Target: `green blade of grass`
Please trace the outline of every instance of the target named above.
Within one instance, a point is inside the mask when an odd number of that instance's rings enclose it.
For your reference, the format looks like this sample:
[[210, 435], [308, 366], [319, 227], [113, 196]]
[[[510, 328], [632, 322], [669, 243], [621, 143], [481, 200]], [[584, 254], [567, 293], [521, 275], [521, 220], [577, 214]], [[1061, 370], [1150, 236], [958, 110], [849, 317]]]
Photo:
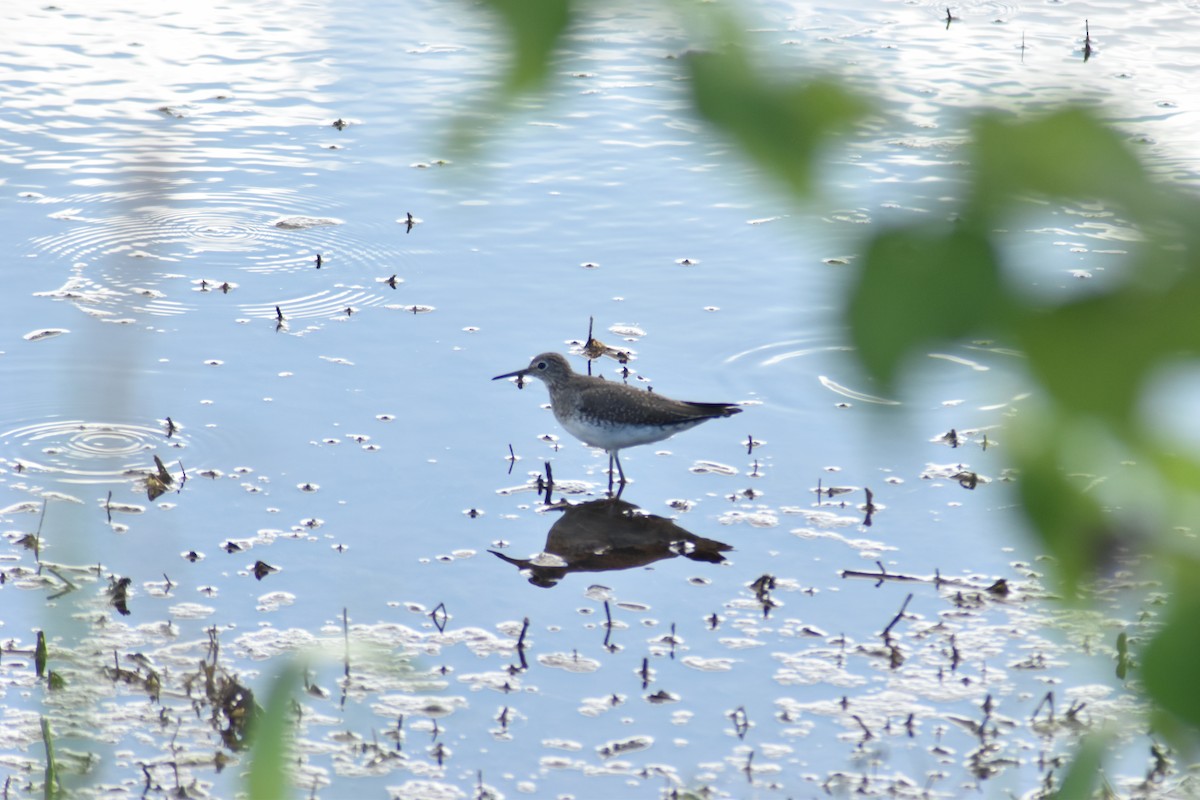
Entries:
[[247, 778], [247, 789], [250, 800], [281, 800], [289, 796], [290, 774], [288, 763], [291, 739], [291, 709], [293, 689], [298, 683], [302, 673], [300, 665], [294, 661], [289, 661], [271, 683], [265, 710], [253, 722], [250, 768]]

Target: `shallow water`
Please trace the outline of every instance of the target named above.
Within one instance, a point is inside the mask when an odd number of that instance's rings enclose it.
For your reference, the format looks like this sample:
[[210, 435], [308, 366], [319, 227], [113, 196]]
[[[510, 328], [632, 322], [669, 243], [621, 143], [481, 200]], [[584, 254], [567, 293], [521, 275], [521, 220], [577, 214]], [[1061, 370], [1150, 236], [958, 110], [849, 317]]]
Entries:
[[[1030, 791], [1074, 743], [1067, 698], [1085, 698], [1094, 723], [1131, 705], [1109, 682], [1111, 642], [1134, 612], [1060, 620], [1038, 579], [1037, 555], [1009, 515], [1003, 423], [1026, 393], [1018, 355], [989, 342], [929, 354], [900, 398], [882, 398], [854, 369], [836, 311], [857, 236], [874, 226], [953, 211], [967, 108], [1094, 97], [1165, 176], [1196, 182], [1195, 6], [1091, 3], [1086, 11], [1097, 53], [1084, 63], [1082, 10], [1061, 3], [959, 5], [948, 28], [939, 4], [760, 5], [753, 37], [782, 68], [838, 70], [885, 101], [879, 123], [828, 159], [828, 193], [799, 206], [777, 193], [687, 114], [675, 58], [690, 42], [658, 11], [607, 8], [574, 33], [552, 92], [510, 120], [488, 120], [477, 155], [452, 155], [445, 140], [450, 119], [477, 106], [499, 66], [486, 18], [425, 1], [394, 11], [274, 3], [61, 8], [18, 2], [3, 10], [0, 190], [10, 262], [0, 365], [0, 506], [6, 506], [2, 761], [14, 796], [41, 794], [40, 713], [52, 719], [62, 750], [97, 754], [97, 763], [71, 784], [133, 795], [151, 788], [229, 797], [243, 768], [214, 769], [220, 738], [193, 709], [184, 677], [212, 658], [260, 695], [288, 652], [316, 657], [312, 681], [330, 693], [305, 696], [298, 786], [328, 797], [386, 789], [392, 797], [475, 797], [481, 784], [504, 796], [643, 797], [706, 785], [731, 796], [783, 797], [865, 787], [899, 794]], [[622, 569], [562, 574], [551, 589], [533, 584], [509, 561], [535, 558], [563, 513], [543, 510], [531, 482], [550, 462], [560, 495], [578, 503], [604, 495], [606, 458], [571, 439], [544, 409], [546, 391], [488, 380], [586, 337], [591, 318], [599, 339], [635, 351], [633, 378], [673, 397], [747, 403], [746, 413], [622, 455], [632, 482], [621, 499], [730, 549], [723, 564], [672, 556]], [[1104, 209], [1035, 207], [1012, 227], [1011, 258], [1033, 292], [1077, 292], [1119, 270], [1131, 231]], [[101, 668], [145, 654], [166, 688], [157, 703], [120, 673], [97, 682]], [[38, 629], [50, 638], [50, 665], [69, 681], [57, 693], [34, 681], [31, 654]], [[875, 572], [962, 579], [963, 585], [840, 577], [843, 569]], [[107, 601], [108, 575], [132, 578], [127, 617]], [[157, 455], [177, 482], [152, 502], [145, 489]], [[1039, 700], [1058, 692], [1058, 722], [1038, 728]], [[40, 527], [43, 567], [15, 541]], [[342, 685], [346, 610], [352, 678]], [[966, 469], [986, 479], [970, 491], [954, 477]], [[998, 577], [1013, 584], [1010, 597], [986, 591]], [[965, 441], [954, 450], [941, 437], [953, 428]], [[865, 527], [866, 487], [878, 507]], [[254, 579], [259, 559], [281, 570]]]

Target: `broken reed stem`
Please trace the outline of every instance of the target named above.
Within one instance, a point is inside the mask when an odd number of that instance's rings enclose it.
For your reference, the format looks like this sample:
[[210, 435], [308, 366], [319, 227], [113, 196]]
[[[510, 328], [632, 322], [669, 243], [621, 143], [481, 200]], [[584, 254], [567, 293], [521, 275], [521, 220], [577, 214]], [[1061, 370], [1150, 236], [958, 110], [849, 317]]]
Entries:
[[525, 639], [530, 623], [529, 617], [524, 617], [523, 623], [516, 645], [517, 650], [520, 651], [525, 649]]
[[863, 721], [859, 715], [853, 714], [851, 716], [857, 723], [864, 732], [864, 741], [875, 738], [873, 734], [866, 724]]
[[347, 608], [343, 607], [343, 624], [344, 646], [344, 676], [348, 679], [350, 676], [350, 654], [348, 628], [348, 615]]
[[46, 752], [45, 787], [47, 797], [58, 797], [61, 789], [58, 777], [58, 770], [49, 718], [42, 716], [40, 720], [42, 737]]
[[48, 499], [44, 498], [43, 505], [40, 516], [34, 539], [34, 547], [35, 561], [40, 562], [40, 536], [42, 529], [48, 506]]
[[904, 614], [909, 603], [913, 598], [913, 594], [909, 593], [905, 599], [900, 609], [892, 620], [884, 630], [881, 635], [885, 641], [890, 638], [890, 633], [892, 629], [900, 620]]

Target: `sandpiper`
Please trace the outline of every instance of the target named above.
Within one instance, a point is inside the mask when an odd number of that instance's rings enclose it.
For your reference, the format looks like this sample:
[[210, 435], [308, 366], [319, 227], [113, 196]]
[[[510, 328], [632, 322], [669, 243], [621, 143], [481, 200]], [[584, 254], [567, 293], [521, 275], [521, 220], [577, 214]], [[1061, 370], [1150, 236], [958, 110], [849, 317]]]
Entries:
[[610, 457], [609, 472], [611, 489], [612, 466], [615, 461], [621, 485], [627, 484], [619, 458], [619, 451], [624, 448], [661, 441], [710, 419], [730, 416], [743, 410], [735, 404], [680, 401], [617, 382], [575, 373], [564, 356], [549, 352], [538, 355], [523, 369], [496, 376], [493, 380], [515, 377], [519, 379], [530, 376], [541, 379], [548, 387], [553, 414], [563, 428], [587, 445], [605, 450]]

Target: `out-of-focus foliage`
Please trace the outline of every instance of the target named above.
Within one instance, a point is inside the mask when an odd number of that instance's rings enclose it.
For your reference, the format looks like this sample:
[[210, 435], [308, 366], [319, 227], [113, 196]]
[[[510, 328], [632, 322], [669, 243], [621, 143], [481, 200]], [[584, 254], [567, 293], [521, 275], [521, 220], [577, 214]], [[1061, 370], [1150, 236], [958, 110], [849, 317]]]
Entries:
[[254, 718], [251, 729], [250, 767], [246, 777], [247, 794], [251, 800], [280, 800], [295, 796], [289, 759], [291, 755], [292, 728], [295, 717], [293, 709], [295, 701], [293, 695], [300, 681], [302, 669], [295, 659], [289, 659], [270, 685], [266, 707]]
[[1200, 618], [1200, 582], [1195, 579], [1200, 573], [1200, 564], [1190, 558], [1175, 563], [1178, 574], [1165, 625], [1161, 633], [1144, 651], [1141, 675], [1147, 690], [1162, 708], [1172, 713], [1194, 728], [1200, 728], [1200, 692], [1196, 691], [1195, 678], [1200, 660], [1200, 635], [1197, 622]]
[[[1140, 411], [1157, 370], [1200, 355], [1200, 201], [1154, 181], [1116, 133], [1084, 107], [1032, 115], [979, 113], [973, 123], [964, 195], [952, 220], [873, 231], [861, 244], [861, 266], [845, 301], [846, 317], [861, 366], [887, 390], [899, 388], [907, 365], [940, 343], [989, 338], [1020, 350], [1027, 358], [1034, 396], [1010, 424], [1020, 509], [1052, 558], [1061, 592], [1072, 603], [1115, 552], [1153, 553], [1171, 597], [1163, 626], [1152, 643], [1129, 642], [1120, 670], [1132, 664], [1162, 714], [1157, 729], [1178, 741], [1200, 729], [1200, 700], [1193, 681], [1200, 655], [1200, 561], [1180, 555], [1196, 549], [1175, 531], [1172, 510], [1193, 507], [1200, 480], [1198, 456], [1161, 440]], [[869, 103], [828, 78], [782, 80], [753, 61], [737, 24], [709, 7], [677, 5], [682, 21], [706, 36], [685, 60], [695, 112], [740, 148], [765, 174], [798, 195], [809, 192], [815, 156], [870, 109]], [[1122, 276], [1089, 294], [1056, 299], [1025, 292], [1001, 258], [998, 235], [1033, 200], [1099, 204], [1121, 215], [1140, 232]], [[527, 4], [488, 0], [504, 14], [515, 55], [505, 86], [521, 89], [544, 82], [574, 7], [546, 0], [555, 10], [543, 20]], [[1156, 488], [1153, 495], [1113, 513], [1101, 482], [1087, 479], [1122, 469], [1122, 480]], [[1086, 796], [1101, 758], [1101, 747], [1086, 744], [1063, 789], [1064, 796]], [[1094, 458], [1100, 452], [1122, 455], [1107, 462]]]
[[971, 225], [940, 225], [914, 226], [884, 231], [866, 244], [865, 267], [847, 306], [848, 320], [862, 364], [890, 391], [908, 356], [935, 341], [959, 338], [1000, 327], [1009, 305], [1000, 277], [995, 254], [986, 234]]
[[799, 195], [810, 190], [810, 175], [815, 157], [831, 136], [845, 130], [866, 112], [868, 105], [835, 81], [819, 78], [802, 81], [771, 78], [753, 63], [732, 19], [721, 17], [715, 20], [719, 38], [712, 48], [690, 52], [686, 59], [695, 109], [704, 118], [734, 140], [744, 154], [752, 158], [763, 172], [782, 182], [789, 189]]
[[570, 21], [572, 9], [571, 0], [485, 0], [485, 5], [497, 13], [505, 24], [511, 39], [511, 57], [504, 83], [504, 91], [509, 96], [543, 87], [549, 73], [553, 54]]

